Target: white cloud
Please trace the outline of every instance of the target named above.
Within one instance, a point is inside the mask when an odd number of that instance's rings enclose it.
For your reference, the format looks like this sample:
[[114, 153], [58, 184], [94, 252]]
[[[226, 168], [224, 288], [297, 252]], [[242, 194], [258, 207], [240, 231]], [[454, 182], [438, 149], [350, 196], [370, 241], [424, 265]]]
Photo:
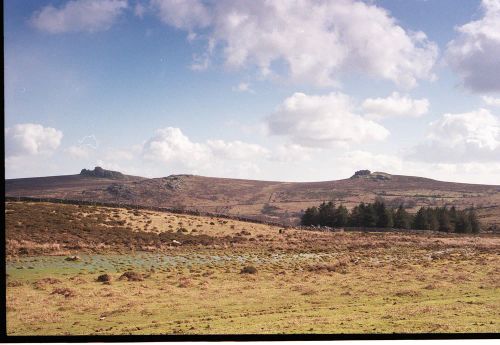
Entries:
[[500, 91], [500, 0], [483, 0], [481, 5], [484, 15], [481, 19], [466, 24], [457, 28], [459, 34], [454, 40], [450, 41], [447, 47], [447, 60], [462, 79], [464, 86], [474, 91], [481, 92], [496, 91]]
[[292, 143], [312, 147], [321, 147], [339, 144], [343, 145], [373, 140], [384, 140], [390, 133], [382, 126], [353, 112], [354, 107], [349, 96], [333, 92], [326, 95], [308, 95], [301, 93], [296, 93], [286, 99], [278, 109], [266, 119], [270, 134], [286, 136], [291, 139]]
[[47, 5], [32, 15], [31, 20], [31, 24], [39, 30], [54, 34], [70, 32], [94, 32], [108, 30], [127, 7], [127, 0], [74, 0], [68, 2], [59, 8], [56, 8], [51, 5]]
[[260, 145], [247, 143], [239, 141], [228, 142], [221, 140], [208, 140], [207, 143], [208, 148], [209, 148], [214, 156], [226, 159], [235, 160], [243, 160], [259, 158], [266, 157], [269, 153], [269, 151]]
[[379, 171], [383, 172], [394, 173], [401, 170], [404, 162], [398, 157], [393, 155], [372, 153], [365, 151], [357, 150], [355, 151], [349, 151], [341, 155], [338, 159], [339, 166], [349, 167], [348, 171], [352, 172], [363, 169], [368, 169], [372, 171]]
[[271, 77], [278, 72], [272, 66], [282, 63], [287, 67], [287, 73], [293, 81], [310, 83], [322, 86], [337, 85], [342, 72], [359, 72], [378, 78], [387, 79], [405, 87], [413, 87], [419, 79], [430, 79], [434, 77], [431, 71], [438, 54], [437, 45], [427, 40], [424, 32], [407, 32], [381, 7], [355, 0], [319, 1], [308, 0], [294, 1], [237, 1], [229, 0], [209, 1], [191, 0], [187, 1], [165, 0], [153, 0], [161, 20], [167, 24], [190, 32], [203, 28], [203, 33], [208, 39], [207, 55], [212, 56], [216, 47], [220, 47], [226, 65], [231, 68], [257, 67], [263, 76]]
[[306, 147], [300, 145], [294, 144], [285, 144], [283, 145], [279, 145], [273, 149], [269, 157], [270, 160], [285, 163], [295, 163], [310, 160], [311, 156], [314, 152], [319, 152], [321, 149]]
[[395, 175], [404, 175], [425, 177], [444, 181], [468, 183], [498, 184], [498, 177], [500, 173], [500, 162], [457, 162], [453, 163], [431, 162], [412, 161], [396, 155], [375, 153], [364, 151], [351, 151], [344, 154], [334, 161], [335, 162], [336, 172], [346, 177], [352, 175], [356, 170], [363, 169], [368, 169], [372, 171], [380, 171]]
[[485, 104], [489, 106], [500, 106], [500, 98], [496, 98], [489, 96], [483, 96], [482, 99]]
[[90, 147], [86, 146], [78, 146], [74, 145], [65, 149], [64, 151], [74, 158], [80, 159], [84, 158], [88, 158], [90, 153]]
[[48, 127], [44, 127], [39, 124], [25, 123], [27, 124], [18, 124], [12, 127], [6, 128], [5, 131], [6, 156], [13, 156], [34, 155], [46, 153], [50, 153], [59, 147], [63, 136], [62, 132], [54, 128]]
[[362, 108], [368, 117], [375, 119], [379, 119], [387, 117], [399, 116], [418, 117], [428, 112], [429, 106], [429, 102], [426, 98], [420, 99], [413, 99], [408, 96], [402, 96], [397, 92], [393, 92], [388, 98], [367, 98], [362, 104]]
[[426, 161], [447, 163], [452, 162], [466, 162], [497, 161], [500, 157], [500, 118], [492, 114], [487, 109], [480, 109], [469, 113], [457, 114], [444, 114], [440, 119], [429, 124], [429, 131], [426, 141], [415, 147], [409, 155], [410, 158]]
[[154, 8], [157, 9], [159, 15], [162, 21], [180, 29], [186, 29], [203, 28], [210, 24], [211, 18], [209, 11], [204, 5], [204, 4], [197, 0], [152, 0], [151, 3]]
[[153, 137], [147, 141], [143, 147], [143, 157], [148, 160], [164, 162], [177, 167], [186, 169], [192, 172], [206, 172], [213, 171], [219, 165], [230, 161], [247, 162], [267, 158], [269, 154], [268, 150], [260, 145], [236, 141], [208, 140], [205, 142], [192, 142], [179, 128], [167, 127], [168, 128], [158, 129]]
[[234, 91], [241, 92], [245, 92], [254, 93], [256, 92], [251, 88], [249, 83], [241, 82], [236, 86], [231, 89]]
[[193, 142], [186, 136], [182, 132], [179, 128], [167, 127], [168, 128], [158, 129], [153, 137], [148, 140], [144, 145], [143, 154], [146, 159], [168, 162], [180, 163], [190, 168], [206, 164], [210, 162], [210, 152], [209, 148], [202, 144]]

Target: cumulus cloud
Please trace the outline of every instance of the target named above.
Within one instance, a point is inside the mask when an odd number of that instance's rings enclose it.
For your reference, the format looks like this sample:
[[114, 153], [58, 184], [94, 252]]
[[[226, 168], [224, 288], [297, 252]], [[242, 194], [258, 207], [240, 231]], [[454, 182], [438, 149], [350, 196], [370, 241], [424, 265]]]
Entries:
[[193, 167], [210, 162], [210, 152], [209, 148], [202, 144], [193, 142], [186, 136], [182, 132], [179, 128], [167, 127], [156, 131], [154, 136], [147, 141], [144, 146], [144, 158], [166, 162], [179, 162], [189, 167]]
[[13, 156], [34, 155], [46, 153], [50, 153], [59, 147], [63, 136], [62, 132], [54, 128], [49, 127], [45, 127], [39, 124], [25, 123], [27, 124], [18, 124], [12, 127], [6, 128], [5, 131], [6, 156]]
[[362, 104], [362, 108], [368, 117], [375, 119], [379, 119], [387, 117], [405, 116], [414, 117], [418, 117], [428, 112], [429, 106], [429, 102], [426, 98], [420, 99], [413, 99], [408, 96], [402, 96], [397, 92], [393, 92], [388, 98], [367, 98]]
[[207, 140], [207, 146], [211, 151], [214, 156], [226, 159], [235, 160], [241, 160], [259, 158], [265, 157], [269, 152], [268, 150], [261, 146], [256, 144], [252, 144], [239, 141], [228, 142], [221, 140]]
[[448, 44], [446, 56], [449, 63], [456, 72], [461, 78], [465, 87], [477, 92], [500, 91], [500, 0], [482, 0], [481, 7], [484, 13], [483, 17], [478, 20], [470, 22], [457, 28], [458, 36]]
[[490, 111], [485, 109], [480, 109], [469, 113], [455, 114], [445, 114], [438, 120], [430, 123], [427, 138], [425, 142], [415, 147], [409, 155], [410, 158], [426, 161], [437, 162], [467, 162], [498, 161], [500, 154], [500, 118], [490, 113]]
[[312, 147], [323, 147], [338, 144], [343, 145], [373, 140], [384, 140], [389, 134], [388, 130], [379, 124], [354, 113], [354, 106], [349, 96], [333, 92], [326, 95], [307, 95], [303, 93], [296, 93], [284, 100], [277, 110], [266, 119], [270, 134], [286, 136], [295, 144]]
[[296, 1], [268, 1], [264, 0], [246, 1], [223, 0], [213, 1], [191, 0], [187, 1], [169, 0], [152, 0], [163, 23], [189, 32], [200, 31], [208, 40], [207, 56], [211, 56], [217, 51], [221, 51], [226, 65], [231, 68], [257, 67], [263, 77], [277, 76], [276, 64], [284, 64], [291, 79], [298, 82], [306, 82], [322, 86], [338, 85], [340, 75], [344, 72], [359, 72], [378, 78], [387, 79], [405, 87], [413, 87], [419, 79], [430, 79], [434, 77], [431, 70], [437, 57], [438, 49], [435, 43], [429, 41], [424, 33], [405, 31], [387, 11], [375, 5], [353, 0], [321, 1], [308, 0]]
[[59, 8], [49, 5], [34, 13], [31, 19], [31, 24], [39, 30], [54, 34], [70, 32], [94, 32], [103, 31], [109, 29], [128, 6], [127, 0], [74, 0], [68, 2]]
[[143, 148], [143, 155], [146, 159], [151, 160], [159, 161], [184, 167], [188, 169], [197, 171], [201, 169], [206, 171], [223, 161], [240, 161], [255, 160], [268, 157], [269, 151], [260, 145], [248, 143], [240, 141], [209, 140], [205, 142], [194, 142], [183, 133], [180, 128], [167, 127], [156, 131], [155, 135], [146, 142]]
[[500, 106], [500, 98], [496, 98], [489, 96], [483, 96], [482, 99], [485, 104], [489, 106]]

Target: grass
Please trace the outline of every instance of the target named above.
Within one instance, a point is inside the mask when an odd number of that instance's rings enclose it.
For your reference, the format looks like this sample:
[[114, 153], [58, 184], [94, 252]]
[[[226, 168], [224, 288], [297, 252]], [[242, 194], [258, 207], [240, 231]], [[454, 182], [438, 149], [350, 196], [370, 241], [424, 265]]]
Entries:
[[[51, 237], [35, 236], [40, 226], [31, 226], [32, 246], [46, 246], [43, 251], [33, 255], [11, 249], [7, 262], [7, 331], [9, 335], [158, 334], [296, 333], [343, 333], [500, 332], [500, 264], [498, 260], [500, 238], [492, 236], [476, 236], [361, 233], [333, 233], [307, 232], [290, 229], [281, 235], [276, 227], [252, 228], [256, 224], [236, 223], [230, 220], [225, 223], [209, 218], [160, 214], [165, 223], [192, 228], [201, 223], [210, 242], [193, 241], [179, 246], [165, 246], [160, 242], [151, 244], [151, 250], [124, 251], [120, 242], [103, 247], [89, 241], [101, 238], [97, 236], [80, 239], [88, 245], [78, 249], [69, 249], [59, 235]], [[78, 225], [82, 218], [64, 208], [72, 205], [30, 204], [17, 205], [8, 203], [7, 241], [23, 241], [11, 227], [35, 214], [42, 218], [32, 220], [33, 224], [46, 224], [42, 216], [52, 211], [66, 213], [67, 222]], [[234, 242], [229, 241], [245, 228], [257, 240]], [[79, 208], [77, 212], [85, 211], [86, 218], [115, 212], [98, 209]], [[119, 279], [125, 272], [136, 272], [142, 279]], [[255, 267], [255, 274], [240, 274], [245, 267]], [[107, 273], [111, 279], [103, 284], [97, 277]], [[135, 215], [127, 210], [117, 210], [120, 217]], [[65, 261], [69, 255], [78, 255], [78, 261]], [[63, 227], [56, 232], [62, 233], [68, 229]], [[100, 231], [107, 231], [103, 224]]]

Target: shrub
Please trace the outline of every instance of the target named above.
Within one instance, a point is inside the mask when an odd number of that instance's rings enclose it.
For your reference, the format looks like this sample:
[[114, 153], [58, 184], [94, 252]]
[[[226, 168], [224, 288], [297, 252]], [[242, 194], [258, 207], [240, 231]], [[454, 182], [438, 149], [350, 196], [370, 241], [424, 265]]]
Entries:
[[65, 298], [74, 297], [76, 296], [76, 292], [74, 290], [67, 288], [57, 288], [53, 290], [51, 294], [59, 294], [64, 296]]
[[257, 269], [253, 266], [246, 266], [241, 269], [240, 274], [255, 274], [257, 273]]
[[123, 280], [127, 279], [129, 281], [143, 281], [144, 279], [143, 275], [139, 273], [132, 271], [127, 271], [120, 276], [119, 280]]
[[100, 282], [110, 282], [112, 278], [111, 275], [107, 274], [102, 274], [97, 277], [97, 281]]

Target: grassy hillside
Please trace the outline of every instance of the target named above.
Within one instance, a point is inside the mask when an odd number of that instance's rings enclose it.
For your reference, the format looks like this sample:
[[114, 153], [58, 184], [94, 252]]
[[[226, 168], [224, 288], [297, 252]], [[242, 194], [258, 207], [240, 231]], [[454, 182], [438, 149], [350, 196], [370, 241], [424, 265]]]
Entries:
[[6, 204], [7, 280], [7, 332], [12, 335], [87, 334], [180, 334], [293, 333], [498, 332], [500, 304], [500, 265], [498, 258], [500, 237], [492, 235], [469, 236], [448, 234], [354, 233], [314, 232], [213, 218], [100, 207], [15, 202]]
[[6, 196], [23, 196], [48, 197], [123, 203], [137, 205], [172, 207], [242, 216], [290, 224], [297, 224], [302, 210], [326, 200], [344, 204], [349, 208], [361, 202], [373, 202], [376, 197], [383, 197], [390, 206], [398, 207], [401, 203], [413, 211], [422, 206], [433, 206], [454, 205], [459, 208], [477, 207], [481, 221], [487, 226], [500, 226], [500, 186], [481, 185], [445, 182], [417, 177], [373, 173], [367, 176], [333, 181], [300, 183], [263, 181], [217, 178], [189, 175], [175, 175], [163, 178], [150, 179], [128, 176], [122, 179], [99, 178], [79, 175], [6, 180]]

